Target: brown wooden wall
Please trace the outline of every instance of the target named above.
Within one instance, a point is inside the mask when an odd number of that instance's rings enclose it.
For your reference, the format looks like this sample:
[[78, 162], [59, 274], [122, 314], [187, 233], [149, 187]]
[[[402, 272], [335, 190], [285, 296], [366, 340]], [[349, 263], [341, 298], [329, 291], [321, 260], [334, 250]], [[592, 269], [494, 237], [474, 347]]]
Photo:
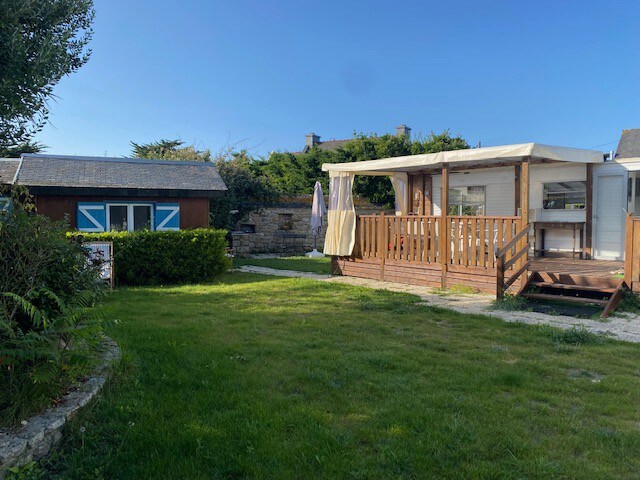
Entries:
[[332, 272], [336, 275], [351, 276], [414, 285], [430, 287], [441, 287], [450, 288], [456, 286], [468, 286], [480, 292], [492, 294], [496, 294], [496, 268], [490, 269], [455, 266], [449, 266], [448, 271], [444, 274], [440, 264], [414, 264], [398, 261], [386, 261], [383, 267], [377, 259], [363, 259], [352, 257], [340, 257], [332, 256]]
[[209, 198], [205, 197], [186, 198], [166, 197], [124, 197], [102, 196], [82, 196], [46, 195], [34, 195], [38, 213], [59, 221], [67, 216], [72, 228], [76, 228], [77, 202], [99, 202], [106, 201], [174, 203], [178, 203], [180, 207], [180, 229], [187, 229], [209, 227]]

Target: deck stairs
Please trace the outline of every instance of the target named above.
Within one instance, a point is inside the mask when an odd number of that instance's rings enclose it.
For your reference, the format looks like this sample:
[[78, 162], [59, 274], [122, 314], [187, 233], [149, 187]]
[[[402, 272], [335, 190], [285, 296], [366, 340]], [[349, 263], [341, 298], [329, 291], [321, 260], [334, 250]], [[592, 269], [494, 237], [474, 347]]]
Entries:
[[624, 279], [612, 277], [602, 277], [588, 276], [565, 273], [556, 273], [544, 271], [532, 271], [524, 286], [520, 289], [519, 294], [525, 298], [540, 301], [552, 301], [565, 302], [590, 306], [599, 306], [603, 308], [601, 319], [610, 315], [622, 298], [624, 283]]

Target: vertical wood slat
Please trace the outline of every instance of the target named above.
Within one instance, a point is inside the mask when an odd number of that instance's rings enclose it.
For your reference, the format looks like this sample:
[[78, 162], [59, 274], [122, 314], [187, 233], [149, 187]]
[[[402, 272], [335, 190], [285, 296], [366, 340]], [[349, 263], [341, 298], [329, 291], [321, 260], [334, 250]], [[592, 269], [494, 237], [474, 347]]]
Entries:
[[480, 260], [479, 265], [486, 268], [486, 220], [483, 218], [481, 218], [478, 223], [479, 223], [480, 237], [480, 245], [479, 252]]
[[469, 249], [470, 247], [469, 242], [470, 238], [469, 233], [469, 219], [465, 218], [462, 222], [462, 244], [463, 246], [461, 262], [463, 266], [468, 266], [469, 254]]
[[451, 238], [450, 242], [452, 251], [451, 252], [451, 263], [457, 266], [458, 260], [459, 239], [457, 229], [458, 225], [455, 218], [451, 218], [450, 221], [449, 231], [450, 231]]
[[496, 233], [495, 228], [495, 220], [491, 218], [488, 222], [488, 265], [491, 269], [495, 266], [495, 239]]
[[431, 218], [429, 221], [429, 238], [430, 236], [429, 245], [429, 262], [436, 263], [440, 260], [437, 257], [437, 244], [438, 240], [437, 233], [437, 226], [438, 228], [437, 222], [435, 218]]
[[396, 230], [396, 234], [397, 260], [402, 260], [402, 228], [401, 219], [397, 217], [395, 217]]
[[411, 247], [409, 251], [411, 252], [410, 259], [412, 262], [416, 262], [416, 244], [420, 234], [416, 235], [417, 221], [416, 217], [410, 217], [408, 221], [409, 221], [410, 227], [411, 243]]
[[366, 247], [364, 231], [364, 227], [366, 220], [366, 218], [360, 217], [358, 223], [359, 227], [360, 249], [360, 253], [361, 257], [365, 258]]
[[370, 258], [377, 258], [378, 254], [376, 247], [378, 247], [376, 235], [376, 226], [378, 222], [377, 218], [373, 217], [368, 219], [369, 235], [369, 254]]
[[423, 262], [423, 252], [422, 245], [424, 241], [424, 230], [422, 224], [424, 220], [423, 215], [416, 220], [417, 235], [416, 242], [416, 262]]
[[640, 270], [640, 245], [637, 243], [640, 242], [640, 221], [638, 221], [632, 217], [633, 234], [633, 238], [632, 242], [633, 246], [632, 257], [632, 265], [631, 269], [632, 275], [632, 282], [636, 282], [639, 280]]
[[477, 247], [478, 243], [477, 228], [477, 222], [476, 218], [472, 218], [470, 222], [471, 224], [471, 237], [470, 241], [471, 243], [470, 250], [471, 248], [471, 253], [470, 266], [477, 266]]
[[386, 221], [384, 213], [385, 212], [381, 212], [379, 216], [376, 216], [375, 221], [378, 227], [375, 233], [376, 237], [377, 251], [377, 255], [379, 263], [379, 276], [380, 280], [384, 280], [384, 274], [386, 258], [386, 252], [385, 254], [387, 248], [385, 244], [384, 239], [386, 228], [385, 229]]
[[634, 215], [628, 214], [626, 218], [625, 245], [625, 256], [624, 271], [625, 281], [630, 289], [632, 289], [635, 278], [635, 272], [633, 270], [633, 259], [637, 251], [635, 244], [637, 240], [634, 235]]

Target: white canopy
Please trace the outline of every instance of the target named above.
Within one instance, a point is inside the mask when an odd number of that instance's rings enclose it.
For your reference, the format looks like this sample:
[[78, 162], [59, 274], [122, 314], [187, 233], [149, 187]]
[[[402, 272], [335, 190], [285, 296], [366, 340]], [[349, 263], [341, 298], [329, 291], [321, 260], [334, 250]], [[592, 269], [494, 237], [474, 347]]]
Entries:
[[604, 162], [603, 153], [599, 151], [545, 145], [534, 143], [520, 144], [449, 151], [427, 154], [423, 154], [357, 162], [334, 164], [322, 164], [322, 170], [332, 172], [350, 172], [368, 175], [389, 175], [395, 172], [405, 172], [414, 171], [441, 166], [444, 163], [468, 166], [499, 164], [511, 161], [515, 163], [527, 157], [533, 160], [541, 159], [545, 160], [584, 163], [600, 163]]
[[440, 167], [445, 163], [461, 167], [504, 165], [509, 162], [515, 164], [525, 159], [583, 163], [600, 163], [604, 161], [603, 153], [598, 151], [544, 145], [533, 143], [469, 149], [356, 162], [332, 164], [322, 164], [322, 170], [330, 173], [330, 198], [327, 230], [324, 253], [330, 255], [351, 255], [355, 242], [355, 212], [352, 199], [351, 191], [355, 174], [370, 175], [387, 175], [391, 178], [395, 195], [397, 216], [407, 214], [409, 202], [408, 193], [408, 172]]

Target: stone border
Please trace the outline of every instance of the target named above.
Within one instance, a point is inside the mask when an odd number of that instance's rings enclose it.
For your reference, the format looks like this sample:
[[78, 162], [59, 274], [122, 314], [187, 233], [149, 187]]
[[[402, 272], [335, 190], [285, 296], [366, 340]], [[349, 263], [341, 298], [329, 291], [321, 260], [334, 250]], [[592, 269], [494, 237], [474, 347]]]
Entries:
[[117, 344], [106, 336], [103, 345], [105, 349], [99, 365], [90, 377], [63, 397], [58, 405], [32, 417], [21, 426], [7, 429], [0, 429], [0, 480], [6, 476], [9, 468], [23, 465], [31, 461], [40, 459], [47, 455], [50, 451], [62, 438], [62, 429], [67, 421], [74, 417], [81, 408], [94, 398], [106, 382], [110, 372], [110, 366], [121, 357], [121, 352]]

